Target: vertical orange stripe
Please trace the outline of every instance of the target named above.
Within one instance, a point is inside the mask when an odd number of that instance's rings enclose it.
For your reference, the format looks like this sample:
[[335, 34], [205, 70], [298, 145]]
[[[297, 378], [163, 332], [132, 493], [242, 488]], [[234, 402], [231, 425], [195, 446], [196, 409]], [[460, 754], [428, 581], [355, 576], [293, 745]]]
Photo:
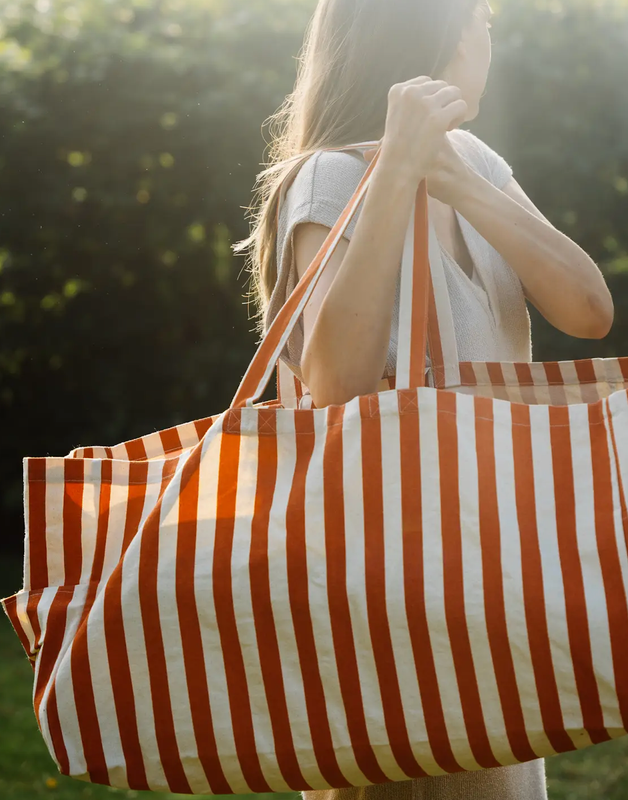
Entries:
[[526, 620], [532, 661], [544, 730], [553, 748], [559, 753], [574, 750], [575, 746], [565, 730], [549, 643], [540, 551], [536, 515], [530, 412], [526, 404], [511, 404], [516, 503], [521, 545], [523, 589]]
[[462, 386], [473, 386], [477, 385], [477, 380], [475, 372], [471, 362], [467, 361], [459, 362], [460, 376]]
[[288, 585], [291, 611], [294, 622], [296, 641], [303, 678], [305, 701], [316, 763], [326, 781], [335, 788], [347, 788], [351, 785], [339, 768], [332, 739], [327, 711], [327, 705], [321, 678], [312, 624], [307, 563], [305, 529], [305, 481], [315, 443], [314, 412], [306, 408], [294, 412], [296, 448], [296, 462], [286, 515], [286, 538]]
[[[429, 296], [427, 338], [431, 361], [431, 367], [435, 388], [444, 388], [445, 380], [445, 374], [444, 357], [440, 335], [439, 323], [433, 286], [430, 275], [429, 288]], [[415, 385], [418, 386], [425, 385], [422, 381]]]
[[615, 526], [615, 513], [612, 494], [610, 453], [608, 448], [606, 427], [603, 423], [602, 400], [588, 406], [591, 437], [596, 537], [602, 572], [607, 606], [616, 689], [623, 726], [628, 729], [628, 611], [626, 594], [617, 545]]
[[432, 285], [429, 261], [428, 216], [426, 181], [422, 180], [418, 187], [415, 200], [412, 287], [411, 332], [410, 365], [409, 375], [410, 387], [421, 386], [425, 385], [425, 379], [426, 349], [428, 341], [428, 315], [433, 312], [429, 307], [429, 298]]
[[628, 356], [624, 357], [618, 357], [616, 360], [621, 372], [621, 373], [625, 380], [628, 380]]
[[534, 381], [530, 365], [528, 362], [515, 362], [514, 365], [517, 379], [519, 386], [530, 386], [534, 385]]
[[149, 790], [141, 746], [139, 739], [136, 705], [131, 676], [128, 651], [122, 614], [122, 575], [120, 562], [107, 581], [103, 603], [104, 629], [113, 696], [118, 726], [125, 763], [127, 780], [131, 789], [142, 790]]
[[144, 508], [146, 495], [148, 471], [148, 462], [144, 461], [129, 462], [128, 487], [127, 492], [125, 522], [124, 526], [121, 559], [133, 539], [138, 533]]
[[125, 443], [128, 459], [132, 461], [141, 461], [146, 459], [147, 455], [144, 443], [143, 438], [139, 438]]
[[26, 458], [26, 478], [28, 482], [28, 523], [29, 575], [25, 577], [29, 580], [28, 588], [33, 590], [42, 589], [48, 587], [49, 580], [47, 558], [46, 515], [46, 494], [47, 478], [46, 469], [47, 463], [45, 458]]
[[564, 381], [558, 362], [554, 361], [543, 362], [543, 366], [549, 385], [562, 385]]
[[466, 613], [464, 591], [464, 578], [460, 514], [459, 474], [456, 392], [437, 392], [439, 467], [443, 552], [443, 569], [445, 612], [465, 723], [470, 746], [476, 761], [483, 767], [501, 766], [491, 749], [486, 729], [472, 654]]
[[101, 472], [98, 520], [94, 553], [90, 581], [95, 584], [101, 581], [105, 555], [111, 498], [112, 470], [112, 461], [102, 460]]
[[223, 431], [220, 446], [220, 461], [218, 481], [214, 557], [212, 569], [212, 581], [217, 622], [223, 654], [236, 751], [244, 777], [252, 792], [259, 793], [272, 791], [266, 780], [260, 765], [254, 734], [249, 692], [241, 646], [238, 635], [233, 598], [232, 575], [232, 554], [239, 466], [239, 453], [241, 440], [240, 429], [241, 418], [239, 412], [231, 415], [228, 433]]
[[474, 397], [475, 428], [479, 492], [479, 525], [482, 555], [482, 567], [484, 586], [484, 601], [488, 636], [508, 740], [513, 753], [519, 762], [526, 762], [537, 757], [528, 739], [510, 645], [506, 617], [502, 565], [500, 525], [498, 508], [493, 403], [490, 398]]
[[126, 507], [125, 535], [120, 559], [107, 582], [103, 602], [103, 620], [109, 668], [119, 733], [125, 761], [127, 780], [131, 789], [149, 789], [139, 737], [135, 698], [131, 676], [128, 652], [122, 613], [122, 566], [124, 553], [133, 536], [137, 533], [146, 493], [148, 472], [148, 462], [130, 462], [129, 467], [129, 490]]
[[74, 595], [74, 588], [70, 588], [66, 591], [57, 591], [53, 598], [45, 620], [44, 633], [44, 642], [39, 655], [37, 676], [34, 689], [34, 712], [38, 715], [43, 696], [54, 669], [62, 646], [66, 628], [67, 618], [67, 609]]
[[506, 384], [502, 368], [501, 362], [486, 362], [486, 367], [490, 381], [493, 386], [505, 386]]
[[[20, 642], [28, 657], [31, 658], [35, 655], [36, 648], [32, 648], [29, 638], [17, 612], [17, 595], [15, 594], [9, 597], [5, 598], [0, 601], [20, 641]], [[29, 603], [33, 596], [31, 595], [28, 600]]]
[[47, 716], [48, 726], [53, 747], [54, 754], [59, 764], [59, 768], [60, 774], [66, 775], [70, 775], [70, 768], [68, 755], [59, 718], [57, 703], [55, 685], [53, 684], [48, 698], [47, 707]]
[[575, 679], [583, 716], [583, 723], [594, 744], [607, 741], [610, 737], [604, 726], [603, 717], [593, 663], [583, 576], [576, 530], [575, 494], [570, 433], [569, 407], [549, 405], [549, 417], [556, 512], [557, 535], [565, 597], [567, 626]]
[[276, 628], [274, 619], [270, 586], [269, 555], [269, 535], [270, 515], [277, 477], [278, 463], [278, 454], [276, 424], [276, 410], [260, 410], [258, 420], [258, 464], [255, 503], [251, 532], [250, 571], [251, 597], [262, 674], [274, 738], [283, 745], [276, 750], [277, 762], [282, 776], [292, 790], [310, 788], [301, 770], [294, 743], [288, 709]]
[[422, 488], [420, 454], [419, 412], [416, 407], [417, 395], [416, 390], [398, 392], [400, 418], [402, 528], [403, 532], [404, 566], [404, 587], [409, 630], [429, 744], [437, 764], [449, 773], [458, 772], [462, 769], [455, 759], [448, 736], [430, 640], [426, 611], [424, 572], [424, 548], [422, 524]]
[[160, 614], [157, 581], [159, 554], [160, 520], [164, 493], [172, 477], [165, 472], [170, 464], [167, 460], [164, 464], [164, 470], [159, 500], [146, 519], [140, 543], [139, 574], [138, 578], [140, 605], [145, 638], [157, 742], [161, 764], [171, 792], [192, 793], [182, 762], [176, 738], [171, 694], [169, 686]]
[[26, 612], [31, 625], [32, 630], [34, 637], [33, 655], [40, 649], [42, 642], [38, 610], [42, 594], [37, 593], [35, 594], [29, 594], [27, 602]]
[[192, 720], [198, 756], [210, 785], [210, 794], [230, 794], [232, 789], [225, 776], [218, 754], [209, 696], [209, 689], [206, 667], [211, 661], [210, 654], [204, 653], [195, 591], [196, 587], [195, 571], [197, 548], [197, 534], [201, 448], [197, 446], [183, 468], [179, 498], [179, 510], [176, 567], [176, 595], [184, 665], [186, 675]]
[[392, 752], [398, 764], [407, 775], [419, 777], [424, 774], [412, 751], [408, 734], [397, 672], [387, 611], [385, 561], [381, 422], [377, 395], [360, 397], [364, 523], [366, 590], [368, 618], [374, 657], [379, 680], [385, 722]]
[[51, 677], [57, 662], [65, 634], [67, 621], [67, 609], [74, 596], [74, 588], [56, 593], [49, 608], [45, 625], [44, 643], [38, 658], [38, 668], [35, 681], [34, 692], [34, 710], [36, 718], [41, 726], [41, 716], [44, 693], [52, 681], [45, 707], [54, 754], [60, 765], [60, 771], [68, 776], [70, 770], [68, 756], [60, 723], [56, 701], [55, 684]]
[[618, 485], [624, 540], [628, 549], [628, 510], [626, 502], [626, 495], [623, 480], [614, 428], [613, 417], [608, 398], [604, 399], [611, 439], [615, 461], [615, 471]]
[[[347, 716], [348, 729], [356, 762], [368, 780], [373, 784], [387, 782], [389, 778], [379, 765], [371, 744], [366, 724], [364, 703], [360, 688], [360, 681], [350, 613], [346, 576], [347, 563], [344, 496], [343, 431], [344, 406], [331, 406], [328, 410], [328, 425], [324, 456], [324, 480], [325, 550], [327, 557], [327, 578], [332, 634], [341, 692]], [[417, 776], [425, 774], [417, 769]]]
[[180, 453], [182, 449], [182, 445], [177, 426], [166, 430], [159, 431], [160, 438], [164, 454], [169, 454], [172, 456], [175, 452]]
[[578, 378], [580, 382], [596, 382], [597, 380], [592, 359], [581, 359], [573, 362]]
[[71, 648], [70, 656], [73, 688], [78, 721], [86, 764], [92, 782], [110, 785], [99, 721], [96, 709], [87, 638], [87, 619], [96, 595], [96, 590], [101, 574], [104, 557], [106, 533], [109, 519], [112, 461], [102, 460], [101, 473], [98, 522], [91, 576], [84, 605]]
[[193, 423], [195, 427], [198, 437], [199, 442], [211, 427], [214, 421], [213, 417], [208, 417], [203, 419], [197, 420]]
[[84, 484], [84, 460], [65, 459], [64, 464], [64, 475], [65, 483], [63, 501], [63, 549], [65, 578], [64, 585], [77, 585], [80, 580], [82, 569], [82, 504]]

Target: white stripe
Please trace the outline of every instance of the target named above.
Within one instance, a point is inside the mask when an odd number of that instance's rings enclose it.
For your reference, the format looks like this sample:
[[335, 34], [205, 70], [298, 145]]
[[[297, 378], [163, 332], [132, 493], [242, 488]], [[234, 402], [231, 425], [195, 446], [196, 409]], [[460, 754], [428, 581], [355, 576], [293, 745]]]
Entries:
[[[28, 640], [30, 654], [32, 654], [36, 645], [36, 639], [31, 620], [27, 612], [28, 601], [31, 594], [28, 590], [19, 590], [15, 595], [15, 610], [14, 612], [18, 619], [19, 626], [24, 633]], [[1, 601], [5, 612], [7, 611], [5, 603], [9, 598], [5, 598]]]
[[466, 769], [471, 770], [480, 768], [471, 751], [463, 715], [457, 679], [449, 636], [444, 600], [444, 577], [440, 479], [439, 472], [440, 457], [438, 435], [437, 389], [422, 386], [418, 390], [419, 404], [422, 508], [425, 602], [431, 647], [434, 657], [442, 707], [448, 734], [454, 756], [459, 764]]
[[515, 362], [500, 362], [506, 385], [508, 397], [510, 402], [523, 403], [525, 402], [523, 398], [520, 385], [515, 366]]
[[[47, 703], [52, 684], [50, 676], [42, 693], [39, 709], [39, 720], [41, 733], [51, 756], [59, 768], [61, 766], [55, 754], [48, 720]], [[57, 587], [43, 589], [37, 608], [37, 615], [41, 634], [42, 648], [45, 647], [45, 638], [51, 605], [58, 591]], [[32, 696], [33, 704], [35, 700], [35, 691], [38, 685], [42, 662], [41, 649], [35, 662]]]
[[[614, 532], [625, 596], [628, 598], [628, 552], [626, 548], [626, 542], [624, 528], [627, 523], [622, 518], [622, 511], [619, 493], [617, 462], [610, 434], [610, 430], [607, 422], [607, 436], [611, 465], [611, 480], [614, 516]], [[618, 435], [617, 429], [614, 430], [618, 453], [623, 450], [622, 440]], [[619, 393], [625, 404], [627, 397], [625, 390]], [[604, 410], [605, 419], [608, 419], [608, 406]], [[624, 492], [628, 484], [624, 483]], [[615, 417], [612, 422], [615, 424]]]
[[62, 471], [57, 463], [49, 464], [46, 460], [45, 513], [45, 524], [46, 552], [48, 568], [48, 586], [61, 586], [65, 584], [63, 508], [65, 492], [65, 482]]
[[[602, 708], [605, 728], [616, 728], [621, 726], [614, 676], [607, 603], [596, 533], [593, 474], [593, 465], [591, 455], [591, 431], [587, 405], [569, 406], [571, 444], [573, 457], [573, 467], [577, 542], [582, 574], [593, 666]], [[614, 457], [611, 450], [611, 464]]]
[[[178, 752], [183, 771], [194, 794], [210, 794], [210, 788], [199, 757], [190, 704], [190, 695], [187, 679], [180, 624], [177, 591], [177, 551], [179, 536], [179, 515], [182, 471], [178, 467], [166, 491], [175, 499], [170, 508], [161, 515], [158, 533], [157, 591], [159, 606], [159, 619], [163, 642], [171, 709]], [[160, 697], [157, 702], [166, 703], [166, 697]], [[189, 540], [184, 546], [190, 546]]]
[[524, 598], [521, 545], [521, 533], [518, 516], [515, 488], [513, 437], [513, 426], [510, 403], [505, 402], [493, 402], [494, 422], [494, 448], [500, 535], [501, 561], [506, 622], [516, 681], [527, 735], [531, 746], [537, 755], [544, 753], [554, 754], [553, 749], [544, 731], [529, 642]]
[[[73, 679], [71, 664], [71, 649], [84, 606], [88, 587], [84, 586], [76, 586], [68, 607], [63, 642], [48, 682], [46, 704], [53, 684], [55, 689], [59, 721], [69, 761], [69, 775], [76, 777], [87, 774], [87, 768], [79, 726], [74, 694]], [[59, 625], [58, 618], [53, 624]]]
[[413, 294], [414, 222], [416, 208], [416, 195], [413, 200], [405, 235], [402, 257], [400, 279], [400, 299], [398, 319], [397, 344], [397, 355], [395, 381], [395, 386], [397, 390], [410, 388], [411, 338], [407, 333], [411, 330], [412, 320]]
[[[544, 405], [530, 407], [532, 450], [537, 530], [542, 569], [548, 637], [565, 729], [571, 737], [577, 732], [575, 744], [585, 747], [582, 733], [583, 719], [576, 684], [567, 625], [565, 593], [558, 542], [553, 461], [548, 407]], [[568, 465], [560, 464], [561, 470]]]
[[96, 712], [110, 783], [115, 786], [128, 788], [125, 760], [116, 715], [104, 626], [103, 605], [97, 598], [89, 613], [86, 626], [86, 638]]
[[349, 734], [347, 718], [341, 692], [329, 606], [327, 580], [327, 557], [325, 537], [324, 492], [324, 459], [327, 428], [327, 408], [313, 411], [315, 435], [314, 446], [305, 482], [305, 526], [309, 603], [317, 661], [326, 702], [326, 712], [335, 753], [339, 754], [338, 765], [345, 778], [354, 785], [367, 780], [355, 761], [352, 743]]
[[[433, 286], [435, 304], [437, 312], [437, 319], [445, 372], [445, 387], [452, 387], [460, 385], [461, 379], [459, 365], [459, 356], [449, 292], [439, 242], [433, 224], [428, 219], [428, 230], [429, 262]], [[412, 333], [408, 328], [403, 335], [412, 337]]]
[[277, 415], [277, 478], [269, 520], [269, 537], [268, 542], [270, 591], [273, 615], [281, 664], [283, 684], [291, 734], [299, 767], [308, 784], [322, 788], [329, 788], [321, 773], [314, 754], [299, 655], [297, 646], [288, 585], [286, 515], [295, 470], [296, 456], [296, 440], [298, 436], [294, 430], [294, 411], [279, 411]]
[[251, 578], [250, 573], [252, 534], [251, 528], [255, 510], [259, 461], [259, 442], [262, 437], [257, 432], [258, 410], [244, 408], [240, 411], [242, 416], [235, 518], [231, 566], [232, 590], [235, 618], [247, 683], [247, 700], [250, 704], [256, 751], [259, 757], [260, 768], [267, 782], [273, 791], [291, 791], [278, 766], [269, 708], [261, 665], [251, 591]]
[[[112, 461], [112, 480], [109, 512], [105, 540], [102, 581], [106, 580], [115, 569], [121, 558], [126, 519], [128, 513], [129, 491], [129, 462]], [[144, 505], [144, 517], [147, 510], [155, 504], [158, 487], [154, 484], [147, 484], [146, 489], [150, 499], [151, 491], [155, 496], [152, 500], [146, 499]], [[158, 468], [154, 463], [148, 467], [151, 472], [156, 473]]]
[[[151, 688], [146, 646], [146, 638], [143, 626], [139, 593], [139, 565], [141, 544], [147, 517], [156, 504], [159, 496], [164, 464], [163, 460], [149, 463], [146, 496], [138, 532], [131, 541], [122, 560], [121, 589], [121, 608], [128, 658], [138, 731], [138, 737], [142, 753], [159, 754], [156, 736], [153, 709], [153, 702], [161, 702], [162, 698], [153, 698]], [[168, 791], [168, 785], [160, 762], [159, 757], [145, 758], [145, 767], [148, 786], [152, 791]], [[110, 518], [108, 533], [114, 519]], [[100, 603], [105, 599], [101, 594]], [[115, 472], [116, 466], [114, 462], [113, 467]]]
[[362, 468], [361, 423], [360, 401], [358, 396], [345, 405], [343, 424], [343, 485], [346, 552], [346, 581], [350, 616], [362, 704], [365, 711], [365, 726], [367, 730], [368, 742], [378, 766], [387, 774], [390, 749], [388, 732], [385, 724], [381, 692], [373, 650], [366, 599], [366, 583], [363, 480]]
[[79, 584], [87, 584], [90, 580], [94, 562], [96, 539], [99, 515], [99, 510], [101, 490], [101, 479], [102, 461], [87, 462], [83, 465], [85, 470], [81, 506], [81, 551], [82, 559], [81, 572]]
[[509, 745], [489, 640], [484, 599], [484, 581], [480, 527], [478, 458], [475, 431], [475, 402], [473, 397], [456, 393], [456, 416], [458, 443], [458, 477], [463, 573], [463, 585], [465, 610], [473, 661], [483, 715], [492, 752], [500, 763], [506, 765], [517, 761]]
[[284, 361], [280, 358], [277, 363], [279, 392], [282, 407], [287, 408], [297, 408], [296, 377]]
[[[404, 537], [401, 496], [402, 486], [399, 406], [397, 393], [393, 391], [379, 393], [382, 447], [382, 479], [384, 506], [384, 518], [386, 599], [392, 644], [404, 715], [411, 747], [420, 766], [431, 775], [443, 774], [444, 770], [437, 764], [428, 740], [424, 714], [407, 615], [404, 579]], [[395, 780], [401, 780], [409, 777], [398, 768], [393, 771], [400, 774]], [[391, 749], [391, 763], [395, 764]]]
[[205, 662], [209, 667], [206, 671], [212, 722], [219, 760], [226, 779], [234, 793], [250, 794], [251, 790], [244, 777], [236, 749], [224, 658], [214, 602], [213, 569], [216, 535], [216, 510], [220, 461], [220, 450], [223, 437], [229, 435], [222, 431], [223, 419], [209, 430], [211, 434], [204, 441], [199, 472], [200, 490], [198, 516], [197, 543], [194, 583]]

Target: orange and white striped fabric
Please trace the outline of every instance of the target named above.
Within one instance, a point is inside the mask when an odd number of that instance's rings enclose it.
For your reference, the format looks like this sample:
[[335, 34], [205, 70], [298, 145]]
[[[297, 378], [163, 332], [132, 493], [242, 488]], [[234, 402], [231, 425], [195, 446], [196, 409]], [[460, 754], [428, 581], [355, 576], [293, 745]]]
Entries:
[[[518, 763], [625, 735], [628, 718], [628, 517], [624, 488], [628, 480], [628, 357], [539, 364], [452, 363], [434, 258], [426, 256], [426, 182], [419, 186], [401, 267], [412, 298], [399, 314], [410, 346], [400, 357], [396, 386], [328, 408], [302, 408], [299, 385], [283, 381], [280, 401], [256, 404], [296, 319], [371, 174], [371, 170], [266, 336], [226, 412], [111, 447], [77, 448], [64, 458], [24, 459], [26, 535], [23, 590], [1, 601], [33, 664], [33, 707], [45, 741], [62, 774], [115, 787], [198, 794], [260, 793], [350, 787]], [[425, 386], [425, 347], [433, 360]]]

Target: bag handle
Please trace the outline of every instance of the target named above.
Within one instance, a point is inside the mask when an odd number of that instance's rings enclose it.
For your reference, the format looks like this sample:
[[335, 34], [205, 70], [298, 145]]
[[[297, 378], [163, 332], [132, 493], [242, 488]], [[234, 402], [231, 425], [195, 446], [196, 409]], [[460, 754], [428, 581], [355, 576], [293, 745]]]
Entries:
[[[453, 322], [438, 243], [427, 214], [427, 187], [425, 177], [419, 184], [409, 218], [402, 259], [399, 325], [399, 345], [396, 389], [425, 386], [425, 367], [426, 345], [430, 348], [431, 366], [429, 370], [435, 386], [444, 389], [449, 382], [459, 383], [459, 370]], [[266, 332], [238, 388], [230, 407], [252, 406], [265, 389], [288, 339], [309, 300], [324, 269], [370, 185], [372, 172], [381, 154], [381, 143], [378, 139], [328, 150], [378, 149], [353, 195], [308, 268]], [[441, 271], [434, 285], [432, 273]], [[441, 342], [444, 332], [446, 346]]]

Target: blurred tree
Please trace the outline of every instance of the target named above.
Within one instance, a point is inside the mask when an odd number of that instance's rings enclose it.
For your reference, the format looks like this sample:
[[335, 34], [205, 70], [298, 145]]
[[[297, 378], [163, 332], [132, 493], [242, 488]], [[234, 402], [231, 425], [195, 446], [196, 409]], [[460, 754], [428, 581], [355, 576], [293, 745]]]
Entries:
[[491, 32], [493, 43], [493, 62], [481, 114], [472, 129], [508, 160], [517, 179], [531, 199], [557, 228], [579, 244], [596, 262], [604, 274], [615, 302], [615, 323], [604, 340], [585, 340], [567, 336], [549, 324], [531, 304], [534, 361], [628, 355], [628, 318], [624, 312], [628, 298], [628, 81], [628, 1], [618, 0], [490, 0], [496, 14]]
[[162, 0], [126, 2], [25, 0], [4, 6], [4, 27], [0, 41], [0, 404], [3, 426], [0, 486], [5, 546], [21, 547], [21, 459], [26, 455], [62, 455], [78, 444], [111, 443], [223, 410], [228, 404], [254, 348], [253, 324], [247, 317], [242, 260], [233, 258], [228, 244], [248, 233], [244, 210], [263, 157], [262, 121], [280, 104], [294, 81], [292, 54], [297, 50], [307, 16], [306, 3], [282, 0], [231, 0], [227, 3]]

